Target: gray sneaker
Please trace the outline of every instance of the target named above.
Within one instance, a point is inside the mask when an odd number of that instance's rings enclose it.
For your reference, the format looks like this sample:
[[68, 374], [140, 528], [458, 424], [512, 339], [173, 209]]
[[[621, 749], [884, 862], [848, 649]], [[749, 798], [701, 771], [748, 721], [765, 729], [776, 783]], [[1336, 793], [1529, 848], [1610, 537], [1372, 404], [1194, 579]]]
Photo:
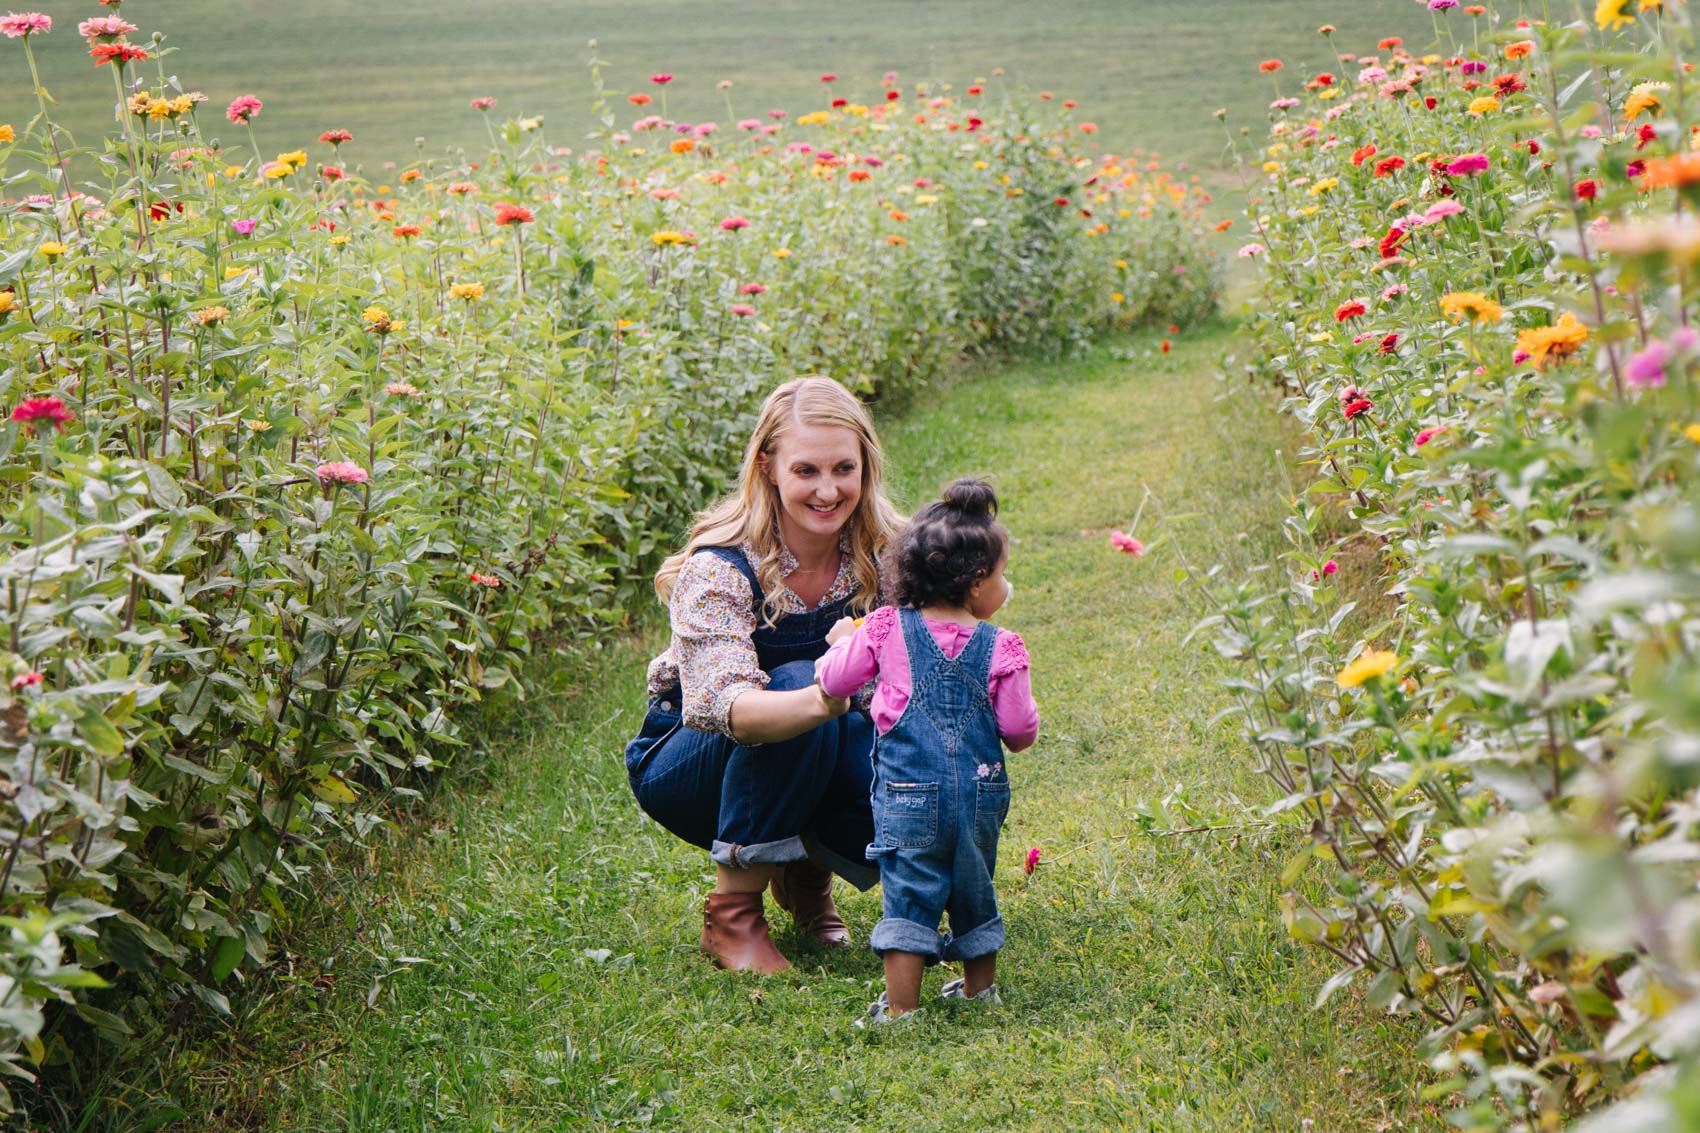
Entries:
[[964, 1000], [1002, 1006], [1002, 1001], [994, 982], [972, 996], [965, 995], [965, 979], [959, 978], [945, 984], [940, 993], [941, 998]]
[[923, 1009], [918, 1007], [902, 1015], [895, 1016], [888, 1014], [889, 1004], [887, 994], [883, 989], [879, 996], [869, 1007], [862, 1017], [855, 1021], [855, 1027], [863, 1029], [890, 1024], [901, 1024], [906, 1022], [913, 1016], [920, 1014]]

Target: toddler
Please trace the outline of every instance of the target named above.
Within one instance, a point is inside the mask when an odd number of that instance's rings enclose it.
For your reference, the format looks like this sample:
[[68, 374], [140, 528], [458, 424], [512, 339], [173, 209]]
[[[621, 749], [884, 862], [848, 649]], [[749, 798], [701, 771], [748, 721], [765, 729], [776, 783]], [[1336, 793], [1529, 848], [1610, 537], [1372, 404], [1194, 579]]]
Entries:
[[[869, 942], [884, 958], [886, 988], [863, 1021], [886, 1022], [917, 1008], [924, 966], [946, 960], [963, 962], [964, 977], [944, 985], [942, 996], [1000, 1003], [995, 983], [996, 955], [1006, 939], [993, 888], [997, 842], [1011, 800], [1002, 747], [1018, 753], [1034, 743], [1040, 722], [1030, 689], [1028, 657], [1020, 637], [985, 621], [1004, 604], [1012, 590], [1004, 578], [1010, 538], [996, 518], [997, 498], [987, 483], [964, 479], [948, 484], [940, 499], [917, 511], [898, 543], [894, 607], [877, 608], [856, 627], [846, 619], [833, 628], [833, 647], [817, 662], [816, 679], [827, 696], [850, 696], [872, 678], [878, 681], [870, 708], [876, 734], [873, 797], [875, 840], [866, 853], [880, 865], [884, 913]], [[948, 912], [950, 933], [942, 938], [937, 927]]]

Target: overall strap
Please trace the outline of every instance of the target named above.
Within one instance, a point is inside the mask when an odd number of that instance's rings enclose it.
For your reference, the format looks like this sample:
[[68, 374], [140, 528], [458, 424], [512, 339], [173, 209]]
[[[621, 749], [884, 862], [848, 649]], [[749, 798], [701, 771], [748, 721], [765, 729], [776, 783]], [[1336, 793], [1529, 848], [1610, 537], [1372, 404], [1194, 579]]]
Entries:
[[950, 659], [941, 650], [918, 610], [906, 607], [899, 607], [899, 616], [909, 663], [912, 688], [916, 687], [938, 667], [951, 664]]
[[765, 601], [765, 594], [756, 573], [746, 557], [738, 547], [702, 547], [698, 553], [707, 553], [719, 558], [735, 567], [746, 579], [752, 592], [753, 608], [759, 612], [762, 608]]
[[976, 628], [967, 645], [956, 661], [980, 688], [989, 688], [990, 671], [999, 630], [993, 623], [982, 621]]

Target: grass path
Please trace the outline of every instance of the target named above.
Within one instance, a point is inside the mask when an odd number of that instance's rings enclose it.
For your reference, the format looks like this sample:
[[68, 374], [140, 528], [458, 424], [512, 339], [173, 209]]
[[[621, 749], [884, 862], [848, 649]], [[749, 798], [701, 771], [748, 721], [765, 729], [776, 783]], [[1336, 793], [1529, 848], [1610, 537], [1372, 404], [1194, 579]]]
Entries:
[[[883, 428], [902, 505], [914, 505], [955, 474], [993, 474], [1006, 504], [1016, 596], [999, 620], [1027, 638], [1045, 727], [1038, 747], [1013, 762], [1015, 796], [998, 879], [1010, 939], [1000, 972], [1004, 1009], [931, 1009], [917, 1027], [868, 1036], [850, 1026], [878, 988], [878, 959], [861, 945], [879, 914], [878, 891], [842, 901], [859, 946], [844, 955], [805, 948], [777, 914], [778, 942], [799, 964], [794, 974], [766, 980], [718, 973], [694, 952], [708, 860], [644, 819], [629, 796], [618, 751], [639, 717], [643, 662], [656, 641], [608, 643], [601, 665], [557, 674], [562, 688], [532, 701], [485, 786], [442, 801], [436, 822], [359, 882], [324, 896], [326, 915], [279, 976], [250, 994], [234, 1048], [176, 1054], [167, 1088], [185, 1099], [219, 1098], [226, 1126], [326, 1130], [621, 1128], [850, 1130], [1017, 1129], [1356, 1130], [1439, 1127], [1419, 1100], [1414, 1027], [1369, 1015], [1351, 1000], [1310, 1008], [1326, 969], [1283, 937], [1275, 876], [1294, 843], [1290, 834], [1139, 835], [1135, 808], [1180, 792], [1195, 803], [1264, 797], [1229, 724], [1214, 724], [1222, 662], [1183, 638], [1200, 611], [1165, 547], [1138, 561], [1107, 551], [1107, 529], [1126, 526], [1150, 489], [1140, 535], [1150, 541], [1167, 511], [1191, 561], [1244, 566], [1277, 550], [1282, 425], [1242, 392], [1222, 401], [1213, 372], [1234, 331], [1222, 324], [1185, 336], [1165, 358], [1148, 335], [1106, 344], [1083, 360], [1011, 366], [958, 385]], [[1019, 867], [1028, 845], [1045, 855], [1031, 879]]]

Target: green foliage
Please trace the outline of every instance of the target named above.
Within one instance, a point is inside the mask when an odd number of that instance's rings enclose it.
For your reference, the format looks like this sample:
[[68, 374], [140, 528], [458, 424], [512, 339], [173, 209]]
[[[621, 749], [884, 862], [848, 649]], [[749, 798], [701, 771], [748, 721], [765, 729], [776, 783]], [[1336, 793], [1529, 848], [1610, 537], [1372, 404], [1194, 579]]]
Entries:
[[1429, 1020], [1428, 1050], [1462, 1129], [1545, 1129], [1639, 1091], [1638, 1099], [1603, 1111], [1591, 1129], [1689, 1129], [1700, 992], [1694, 754], [1700, 747], [1695, 648], [1700, 642], [1700, 428], [1696, 428], [1693, 257], [1679, 215], [1695, 181], [1683, 60], [1694, 42], [1688, 8], [1629, 5], [1618, 30], [1605, 3], [1596, 22], [1513, 24], [1511, 12], [1442, 15], [1439, 54], [1421, 62], [1392, 44], [1276, 115], [1247, 213], [1266, 265], [1256, 330], [1262, 375], [1307, 433], [1314, 480], [1294, 504], [1286, 560], [1226, 590], [1204, 628], [1223, 654], [1246, 662], [1237, 687], [1246, 731], [1280, 797], [1269, 811], [1308, 836], [1284, 870], [1286, 927], [1339, 962], [1319, 999], [1356, 984], [1372, 1007]]
[[[16, 144], [0, 144], [0, 174], [40, 194], [0, 209], [0, 397], [13, 411], [1, 435], [0, 675], [0, 910], [12, 932], [0, 940], [0, 1070], [26, 1078], [92, 1033], [116, 1043], [192, 1009], [230, 1010], [222, 985], [269, 959], [274, 922], [346, 845], [364, 845], [391, 800], [469, 741], [465, 724], [527, 695], [517, 676], [539, 642], [591, 641], [625, 621], [665, 543], [735, 468], [755, 404], [778, 378], [823, 371], [875, 398], [909, 394], [970, 350], [1072, 343], [1148, 311], [1112, 299], [1116, 275], [1132, 269], [1186, 277], [1186, 314], [1211, 308], [1215, 267], [1196, 243], [1144, 237], [1147, 226], [1196, 227], [1191, 194], [1157, 175], [1128, 174], [1096, 190], [1109, 205], [1155, 192], [1155, 206], [1093, 225], [1050, 195], [1097, 168], [1064, 152], [1062, 134], [936, 100], [818, 112], [786, 127], [675, 131], [657, 115], [580, 158], [550, 145], [537, 120], [491, 122], [488, 152], [411, 166], [378, 185], [303, 150], [263, 159], [208, 147], [197, 105], [156, 60], [109, 64], [122, 130], [90, 156], [53, 124], [48, 98]], [[60, 171], [92, 158], [100, 180], [70, 192]], [[123, 998], [82, 995], [124, 974]], [[57, 999], [82, 1022], [41, 1010]], [[39, 32], [7, 47], [30, 55]], [[979, 285], [995, 264], [1003, 290]]]

